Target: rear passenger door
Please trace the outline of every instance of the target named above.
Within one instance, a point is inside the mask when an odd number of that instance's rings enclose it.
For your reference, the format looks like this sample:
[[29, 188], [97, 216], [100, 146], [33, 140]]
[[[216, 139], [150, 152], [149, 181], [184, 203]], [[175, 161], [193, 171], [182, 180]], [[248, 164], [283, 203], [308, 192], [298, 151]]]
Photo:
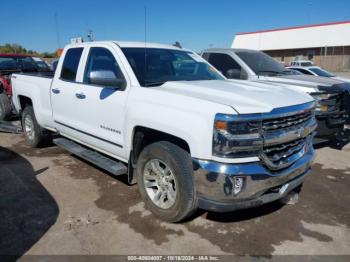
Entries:
[[75, 47], [68, 49], [64, 55], [64, 59], [61, 66], [59, 65], [61, 69], [60, 74], [56, 74], [50, 91], [51, 93], [51, 99], [53, 114], [53, 119], [55, 123], [55, 126], [58, 131], [63, 134], [74, 138], [78, 137], [79, 133], [75, 130], [78, 128], [78, 124], [74, 114], [71, 113], [77, 111], [76, 104], [76, 90], [79, 85], [76, 80], [77, 78], [79, 65], [80, 65], [84, 47]]

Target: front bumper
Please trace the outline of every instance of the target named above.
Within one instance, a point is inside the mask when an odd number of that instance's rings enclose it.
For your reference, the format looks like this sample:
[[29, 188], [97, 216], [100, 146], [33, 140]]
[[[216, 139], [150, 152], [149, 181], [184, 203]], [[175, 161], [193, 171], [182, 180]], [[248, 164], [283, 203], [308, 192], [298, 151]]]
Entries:
[[[309, 173], [311, 164], [314, 157], [314, 150], [311, 144], [308, 144], [306, 154], [287, 168], [280, 171], [270, 171], [262, 162], [241, 164], [227, 164], [196, 159], [193, 160], [194, 166], [194, 179], [200, 208], [210, 211], [222, 212], [226, 212], [258, 206], [277, 200], [284, 197], [291, 191], [303, 183], [304, 180]], [[244, 184], [240, 194], [234, 195], [233, 191], [233, 185], [235, 177], [243, 178]]]
[[344, 112], [340, 112], [342, 113], [332, 113], [328, 114], [322, 113], [317, 113], [316, 116], [318, 126], [317, 127], [317, 133], [316, 137], [322, 138], [331, 137], [335, 135], [338, 131], [343, 130], [345, 122], [346, 122], [347, 116]]
[[314, 139], [314, 145], [325, 142], [329, 142], [331, 147], [334, 147], [340, 149], [344, 146], [350, 142], [350, 131], [347, 127], [346, 122], [349, 117], [346, 113], [342, 112], [343, 113], [327, 114], [321, 114], [323, 113], [316, 114], [317, 124], [317, 133]]

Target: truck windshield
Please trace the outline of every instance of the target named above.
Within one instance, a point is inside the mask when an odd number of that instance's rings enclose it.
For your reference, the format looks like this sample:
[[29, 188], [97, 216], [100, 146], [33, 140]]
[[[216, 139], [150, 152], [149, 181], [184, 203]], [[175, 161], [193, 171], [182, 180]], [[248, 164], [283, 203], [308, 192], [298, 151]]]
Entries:
[[36, 65], [34, 61], [31, 57], [21, 56], [0, 56], [0, 70], [3, 71], [10, 71], [14, 70], [23, 71], [38, 71]]
[[300, 65], [301, 66], [307, 67], [308, 66], [313, 66], [313, 63], [311, 62], [301, 62]]
[[309, 68], [309, 70], [313, 72], [319, 76], [326, 77], [335, 77], [335, 75], [327, 71], [320, 68], [316, 68], [316, 67], [314, 68]]
[[295, 73], [291, 70], [286, 69], [283, 65], [278, 62], [268, 55], [262, 52], [256, 51], [235, 51], [235, 54], [241, 59], [258, 75], [290, 75]]
[[33, 59], [35, 63], [38, 70], [41, 71], [45, 72], [47, 71], [51, 71], [50, 67], [46, 64], [46, 62], [42, 60], [43, 59], [37, 57], [33, 57]]
[[150, 48], [121, 48], [133, 70], [141, 86], [158, 86], [168, 81], [185, 81], [208, 80], [220, 80], [224, 79], [217, 71], [198, 56], [192, 53], [192, 52], [168, 49]]

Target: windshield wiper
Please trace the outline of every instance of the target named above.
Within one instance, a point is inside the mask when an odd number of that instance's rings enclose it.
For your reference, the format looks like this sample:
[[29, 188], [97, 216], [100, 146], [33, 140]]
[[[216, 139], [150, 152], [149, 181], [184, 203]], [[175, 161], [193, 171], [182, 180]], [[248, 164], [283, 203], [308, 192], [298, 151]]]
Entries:
[[279, 73], [284, 74], [286, 75], [287, 74], [291, 75], [289, 74], [293, 74], [293, 71], [291, 70], [285, 70]]
[[257, 72], [257, 75], [261, 75], [261, 73], [270, 73], [276, 75], [280, 75], [283, 73], [279, 71], [267, 70], [261, 70]]
[[144, 84], [143, 86], [148, 87], [156, 86], [160, 86], [164, 84], [166, 81], [164, 82], [163, 80], [162, 82], [160, 81], [156, 82], [149, 82]]

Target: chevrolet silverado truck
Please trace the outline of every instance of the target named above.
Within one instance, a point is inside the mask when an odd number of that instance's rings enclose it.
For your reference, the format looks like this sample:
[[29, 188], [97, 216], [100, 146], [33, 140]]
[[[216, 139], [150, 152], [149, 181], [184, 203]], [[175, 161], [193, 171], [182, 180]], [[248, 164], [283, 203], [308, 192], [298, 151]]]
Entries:
[[39, 58], [24, 54], [0, 54], [0, 121], [10, 120], [14, 114], [12, 105], [11, 101], [12, 93], [11, 80], [11, 76], [13, 73], [26, 72], [44, 72], [51, 71], [49, 67]]
[[309, 173], [314, 153], [312, 140], [317, 123], [314, 116], [315, 104], [311, 96], [287, 88], [283, 89], [263, 83], [228, 81], [214, 68], [196, 53], [176, 47], [158, 44], [108, 41], [73, 44], [66, 46], [53, 77], [38, 75], [14, 74], [12, 78], [13, 86], [13, 102], [20, 113], [26, 142], [33, 147], [41, 146], [49, 140], [51, 133], [56, 133], [53, 142], [82, 158], [89, 161], [115, 175], [127, 175], [130, 184], [137, 184], [146, 207], [161, 219], [171, 222], [179, 221], [189, 216], [198, 208], [222, 212], [257, 206], [287, 197], [300, 189], [305, 178]]
[[349, 142], [350, 136], [350, 117], [350, 83], [334, 79], [300, 74], [286, 68], [268, 55], [260, 51], [245, 49], [232, 49], [212, 48], [202, 52], [201, 55], [205, 59], [229, 79], [236, 79], [263, 82], [277, 85], [281, 87], [288, 86], [296, 90], [307, 93], [313, 96], [317, 102], [316, 115], [318, 126], [317, 133], [313, 143], [326, 143], [332, 147], [340, 149]]

